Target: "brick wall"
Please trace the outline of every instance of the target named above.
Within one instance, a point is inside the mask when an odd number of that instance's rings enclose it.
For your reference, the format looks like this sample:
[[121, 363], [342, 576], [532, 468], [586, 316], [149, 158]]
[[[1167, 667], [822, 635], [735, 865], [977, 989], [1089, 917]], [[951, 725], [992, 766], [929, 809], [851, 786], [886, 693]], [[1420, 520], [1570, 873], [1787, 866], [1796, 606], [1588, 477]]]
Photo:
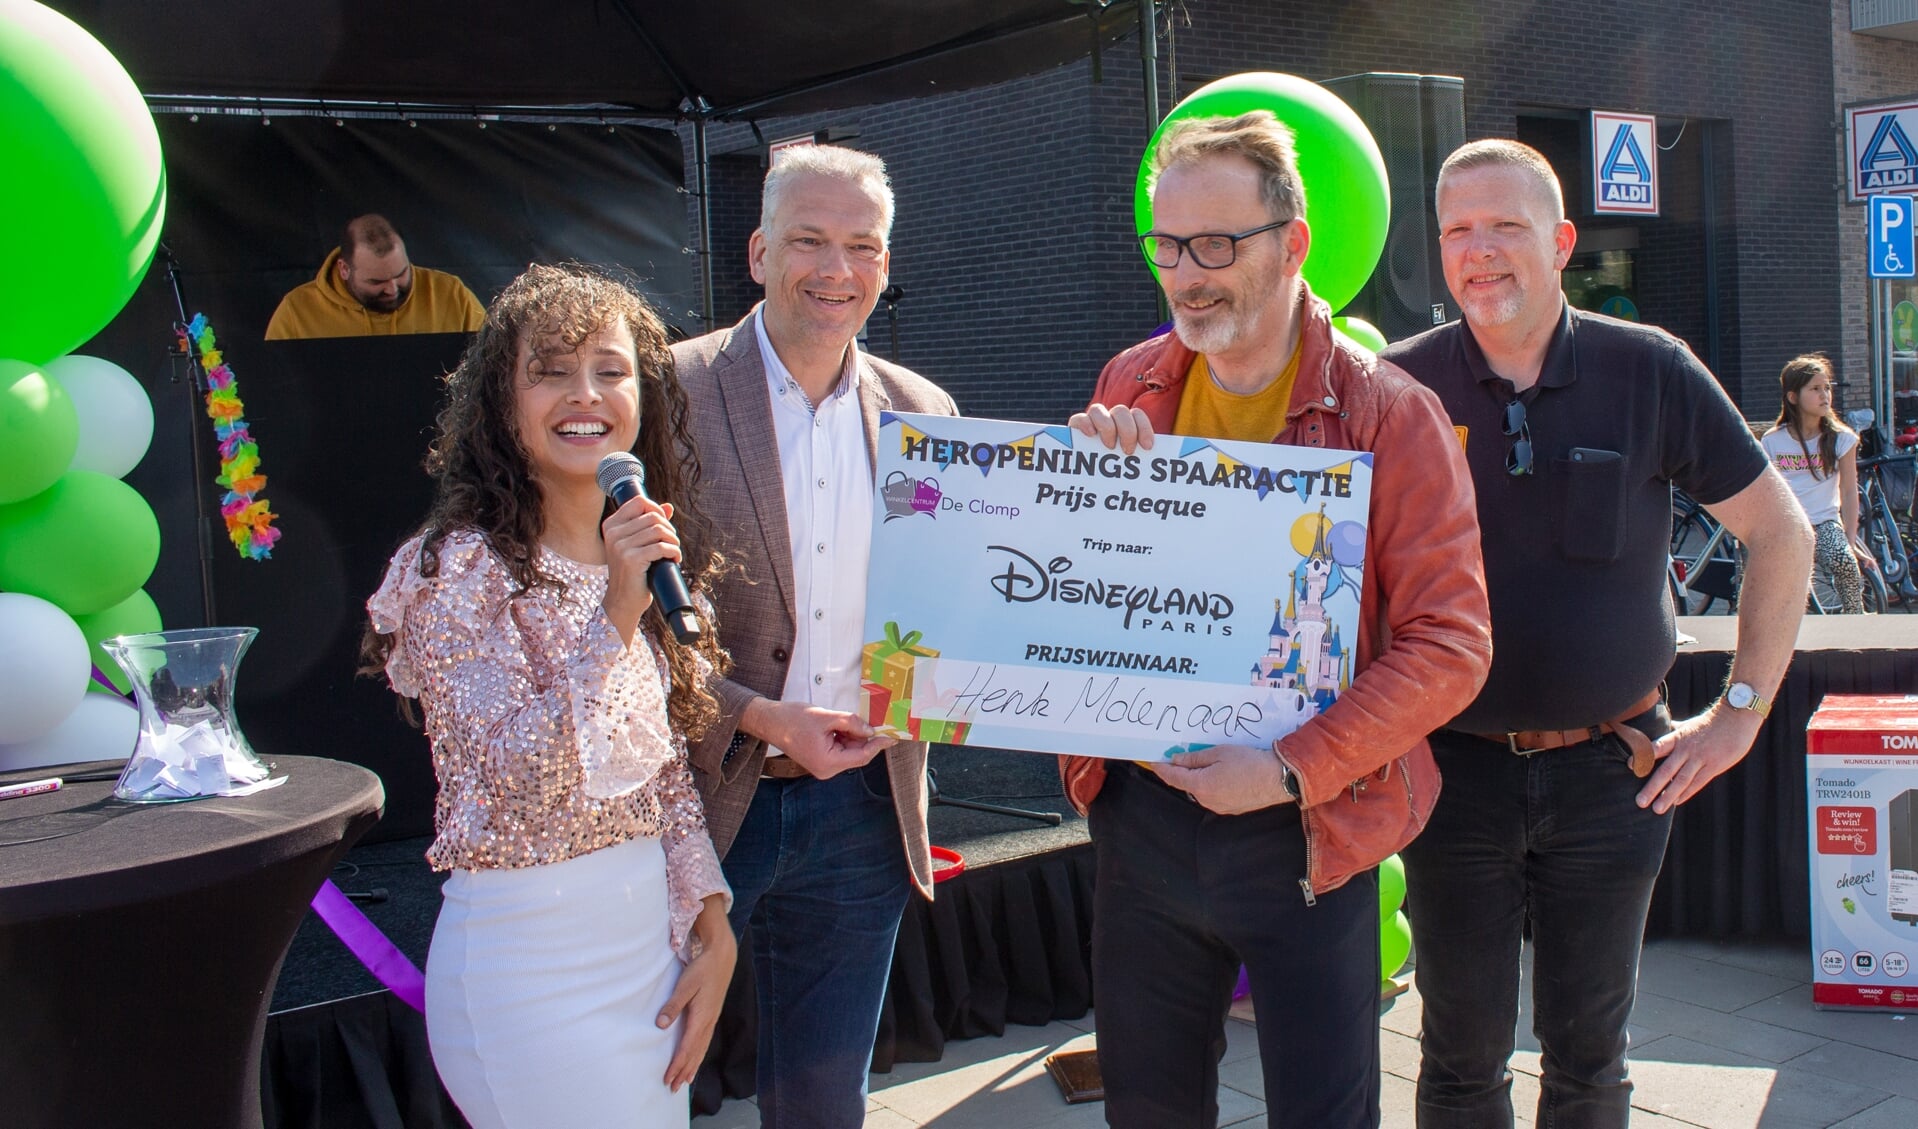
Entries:
[[[1274, 5], [1256, 0], [1191, 0], [1181, 9], [1176, 51], [1186, 93], [1201, 79], [1256, 68], [1319, 78], [1372, 70], [1462, 75], [1465, 81], [1467, 137], [1514, 136], [1522, 113], [1595, 107], [1656, 113], [1665, 143], [1686, 123], [1681, 145], [1711, 149], [1719, 176], [1721, 314], [1719, 375], [1749, 414], [1769, 414], [1781, 359], [1810, 347], [1835, 348], [1840, 334], [1839, 229], [1818, 217], [1831, 215], [1832, 13], [1814, 0], [1782, 0], [1762, 5], [1671, 5], [1658, 0], [1619, 0], [1603, 5], [1515, 0], [1374, 0], [1346, 5]], [[1136, 42], [1106, 52], [1103, 85], [1092, 85], [1089, 60], [978, 91], [759, 124], [766, 138], [829, 127], [889, 161], [898, 192], [893, 278], [908, 292], [898, 311], [902, 361], [947, 386], [967, 412], [1056, 421], [1083, 402], [1102, 361], [1156, 324], [1153, 285], [1131, 244], [1131, 189], [1145, 135]], [[1679, 266], [1700, 260], [1702, 229], [1680, 208], [1666, 245], [1649, 256], [1668, 263], [1659, 285], [1676, 294]], [[756, 143], [744, 125], [714, 125], [711, 151], [745, 153]], [[1670, 326], [1706, 355], [1702, 317], [1689, 309]], [[716, 176], [716, 205], [734, 210], [742, 178]], [[715, 224], [723, 282], [731, 239], [743, 246], [744, 234]], [[721, 321], [732, 321], [751, 291], [727, 286]], [[871, 325], [871, 347], [882, 354], [889, 348], [883, 310]], [[1891, 45], [1902, 67], [1918, 48]], [[1682, 176], [1665, 191], [1702, 191]]]

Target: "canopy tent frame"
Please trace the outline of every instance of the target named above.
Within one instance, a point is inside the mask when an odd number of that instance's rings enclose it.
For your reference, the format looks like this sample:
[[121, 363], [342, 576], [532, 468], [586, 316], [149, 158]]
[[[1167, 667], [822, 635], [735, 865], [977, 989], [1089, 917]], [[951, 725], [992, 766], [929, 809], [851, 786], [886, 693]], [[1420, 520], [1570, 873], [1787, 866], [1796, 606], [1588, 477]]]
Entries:
[[[147, 101], [153, 113], [206, 113], [332, 117], [339, 118], [457, 119], [638, 124], [658, 122], [688, 123], [694, 143], [690, 193], [695, 201], [697, 248], [688, 250], [699, 258], [700, 316], [708, 332], [716, 328], [712, 236], [711, 165], [708, 130], [713, 122], [746, 121], [758, 136], [755, 114], [893, 71], [935, 61], [987, 44], [998, 38], [1062, 21], [1045, 16], [1013, 29], [985, 29], [867, 66], [825, 76], [717, 106], [685, 75], [628, 0], [610, 1], [659, 70], [680, 93], [680, 104], [671, 112], [620, 103], [598, 103], [554, 105], [441, 103], [417, 101], [189, 93], [148, 94]], [[1115, 41], [1136, 30], [1140, 42], [1145, 122], [1148, 137], [1160, 122], [1158, 23], [1160, 6], [1157, 0], [1066, 0], [1084, 11], [1069, 18], [1089, 21], [1089, 50], [1096, 61], [1104, 37]], [[1118, 30], [1129, 8], [1136, 21], [1128, 30]]]

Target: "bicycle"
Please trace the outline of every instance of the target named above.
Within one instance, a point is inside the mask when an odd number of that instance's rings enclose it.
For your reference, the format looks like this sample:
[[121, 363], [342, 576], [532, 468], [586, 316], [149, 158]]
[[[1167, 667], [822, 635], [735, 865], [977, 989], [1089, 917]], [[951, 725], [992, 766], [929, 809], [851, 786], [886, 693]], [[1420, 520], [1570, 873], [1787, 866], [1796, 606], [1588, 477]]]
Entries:
[[[1811, 578], [1811, 588], [1807, 606], [1807, 614], [1843, 614], [1843, 604], [1836, 587], [1830, 577], [1814, 569]], [[1890, 609], [1892, 599], [1881, 571], [1861, 567], [1863, 609], [1866, 614], [1882, 614]], [[1907, 602], [1902, 605], [1909, 612], [1911, 603]]]
[[[1700, 504], [1674, 487], [1674, 524], [1668, 564], [1668, 580], [1678, 614], [1709, 615], [1717, 601], [1724, 601], [1728, 613], [1736, 614], [1743, 558], [1738, 540]], [[1844, 605], [1830, 579], [1813, 572], [1807, 599], [1808, 614], [1840, 614]], [[1893, 601], [1880, 570], [1861, 569], [1865, 613], [1876, 614], [1888, 611]], [[1915, 601], [1906, 599], [1902, 607], [1909, 612]]]
[[1673, 527], [1668, 559], [1668, 583], [1678, 615], [1707, 615], [1715, 603], [1723, 599], [1729, 611], [1736, 611], [1740, 568], [1739, 546], [1736, 538], [1699, 503], [1674, 486], [1673, 491]]
[[[1889, 601], [1894, 599], [1908, 612], [1918, 602], [1918, 585], [1914, 585], [1908, 529], [1901, 529], [1897, 508], [1893, 505], [1887, 471], [1902, 467], [1918, 473], [1918, 452], [1905, 451], [1864, 456], [1857, 459], [1860, 493], [1860, 537], [1880, 566], [1876, 571]], [[1903, 506], [1907, 527], [1911, 519], [1911, 505], [1908, 493]]]

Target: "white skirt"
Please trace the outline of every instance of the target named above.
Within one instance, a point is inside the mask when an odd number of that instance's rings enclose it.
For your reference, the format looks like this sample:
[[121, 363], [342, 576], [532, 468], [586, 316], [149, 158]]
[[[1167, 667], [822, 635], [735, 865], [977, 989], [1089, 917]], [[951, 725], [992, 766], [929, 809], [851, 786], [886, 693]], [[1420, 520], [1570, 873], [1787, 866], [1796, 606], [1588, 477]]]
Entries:
[[665, 858], [660, 839], [644, 837], [554, 864], [503, 870], [455, 870], [447, 881], [424, 975], [429, 1044], [440, 1078], [474, 1129], [681, 1129], [689, 1123], [689, 1087], [673, 1094], [663, 1082], [684, 1021], [661, 1031], [654, 1020], [676, 986], [682, 966], [671, 948]]

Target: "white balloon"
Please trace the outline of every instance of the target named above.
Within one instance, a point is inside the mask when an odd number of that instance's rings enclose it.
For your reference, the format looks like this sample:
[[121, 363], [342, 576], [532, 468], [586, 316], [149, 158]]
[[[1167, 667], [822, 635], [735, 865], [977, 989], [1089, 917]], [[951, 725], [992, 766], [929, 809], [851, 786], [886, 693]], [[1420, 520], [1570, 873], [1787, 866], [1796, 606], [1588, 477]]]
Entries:
[[80, 628], [67, 613], [48, 601], [20, 593], [0, 593], [0, 742], [13, 743], [32, 740], [49, 732], [71, 713], [85, 694], [91, 670], [86, 640]]
[[48, 733], [34, 740], [13, 744], [0, 744], [0, 771], [100, 760], [119, 759], [131, 756], [139, 729], [139, 711], [131, 702], [116, 695], [101, 693], [86, 693], [78, 706], [70, 712], [67, 718]]
[[140, 383], [120, 366], [100, 358], [70, 354], [47, 363], [42, 370], [65, 388], [78, 414], [78, 448], [69, 469], [89, 470], [121, 479], [140, 463], [150, 444], [154, 423], [151, 399]]

